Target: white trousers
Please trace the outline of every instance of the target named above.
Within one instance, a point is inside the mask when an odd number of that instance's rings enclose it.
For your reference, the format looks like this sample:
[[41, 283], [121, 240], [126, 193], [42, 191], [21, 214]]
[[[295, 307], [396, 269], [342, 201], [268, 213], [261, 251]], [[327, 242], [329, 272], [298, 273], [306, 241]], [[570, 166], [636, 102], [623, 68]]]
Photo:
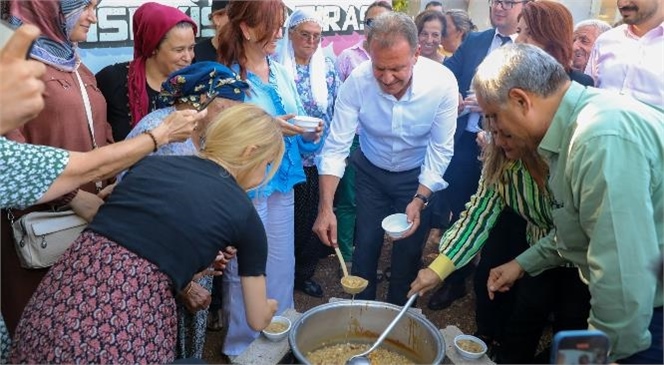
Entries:
[[[286, 193], [276, 192], [266, 198], [257, 198], [252, 201], [264, 225], [268, 240], [268, 255], [266, 271], [267, 275], [267, 296], [278, 301], [277, 315], [283, 313], [286, 309], [294, 307], [293, 293], [295, 265], [294, 246], [294, 194], [292, 189]], [[228, 265], [222, 277], [223, 281], [223, 310], [228, 322], [228, 330], [222, 351], [229, 356], [239, 356], [260, 333], [251, 329], [247, 323], [241, 284], [238, 274], [237, 260], [233, 259]]]

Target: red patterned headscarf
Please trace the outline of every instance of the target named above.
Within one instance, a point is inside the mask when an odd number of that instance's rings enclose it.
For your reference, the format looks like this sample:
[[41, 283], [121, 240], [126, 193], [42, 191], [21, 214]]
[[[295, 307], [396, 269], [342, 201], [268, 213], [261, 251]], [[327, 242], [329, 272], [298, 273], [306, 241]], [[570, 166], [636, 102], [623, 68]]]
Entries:
[[132, 120], [132, 127], [136, 125], [148, 112], [149, 101], [146, 86], [146, 72], [145, 67], [146, 61], [153, 53], [166, 34], [178, 23], [185, 22], [192, 23], [194, 34], [198, 33], [196, 23], [189, 17], [177, 8], [150, 2], [142, 5], [137, 9], [133, 17], [134, 51], [134, 59], [129, 63], [128, 78], [128, 86], [129, 104]]

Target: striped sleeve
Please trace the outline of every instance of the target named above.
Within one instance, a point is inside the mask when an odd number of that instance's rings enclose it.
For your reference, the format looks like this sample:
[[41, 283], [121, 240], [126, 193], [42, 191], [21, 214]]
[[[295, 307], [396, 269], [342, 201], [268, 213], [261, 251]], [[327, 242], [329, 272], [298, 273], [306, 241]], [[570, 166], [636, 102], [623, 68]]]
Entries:
[[480, 179], [478, 191], [474, 194], [466, 205], [466, 209], [455, 223], [445, 233], [441, 239], [439, 247], [440, 256], [429, 267], [443, 279], [455, 269], [462, 267], [472, 260], [483, 246], [492, 228], [506, 204], [494, 188], [486, 186], [484, 179]]

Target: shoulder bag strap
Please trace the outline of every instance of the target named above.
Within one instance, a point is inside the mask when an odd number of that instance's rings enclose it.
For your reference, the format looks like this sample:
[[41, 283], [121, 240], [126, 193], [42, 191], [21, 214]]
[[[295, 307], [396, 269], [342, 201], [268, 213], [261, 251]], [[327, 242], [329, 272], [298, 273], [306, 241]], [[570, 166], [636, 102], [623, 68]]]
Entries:
[[[94, 149], [98, 148], [95, 135], [91, 107], [89, 97], [86, 88], [85, 84], [83, 82], [78, 70], [73, 71], [76, 75], [79, 84], [84, 105], [90, 134], [92, 143]], [[102, 181], [94, 181], [98, 191], [102, 189]]]

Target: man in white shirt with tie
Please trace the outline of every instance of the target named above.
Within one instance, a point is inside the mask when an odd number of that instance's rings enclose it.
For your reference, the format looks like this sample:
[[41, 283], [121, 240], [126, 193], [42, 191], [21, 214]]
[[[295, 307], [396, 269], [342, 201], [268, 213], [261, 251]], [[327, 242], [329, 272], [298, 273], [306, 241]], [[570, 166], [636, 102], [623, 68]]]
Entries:
[[343, 175], [352, 141], [358, 126], [362, 129], [359, 148], [349, 159], [356, 171], [356, 196], [357, 212], [356, 237], [352, 273], [369, 280], [369, 287], [355, 298], [373, 300], [376, 296], [376, 270], [383, 243], [382, 219], [393, 213], [404, 212], [413, 224], [403, 239], [394, 242], [391, 260], [392, 273], [387, 298], [388, 302], [403, 306], [410, 286], [420, 268], [422, 251], [428, 226], [426, 206], [433, 193], [447, 187], [443, 177], [452, 155], [458, 103], [458, 89], [456, 80], [450, 71], [438, 63], [419, 56], [416, 25], [406, 14], [389, 12], [376, 18], [367, 35], [367, 39], [371, 60], [359, 65], [340, 88], [328, 137], [317, 162], [320, 182], [319, 211], [314, 230], [326, 245], [336, 246], [336, 217], [333, 211], [333, 199], [339, 180]]

